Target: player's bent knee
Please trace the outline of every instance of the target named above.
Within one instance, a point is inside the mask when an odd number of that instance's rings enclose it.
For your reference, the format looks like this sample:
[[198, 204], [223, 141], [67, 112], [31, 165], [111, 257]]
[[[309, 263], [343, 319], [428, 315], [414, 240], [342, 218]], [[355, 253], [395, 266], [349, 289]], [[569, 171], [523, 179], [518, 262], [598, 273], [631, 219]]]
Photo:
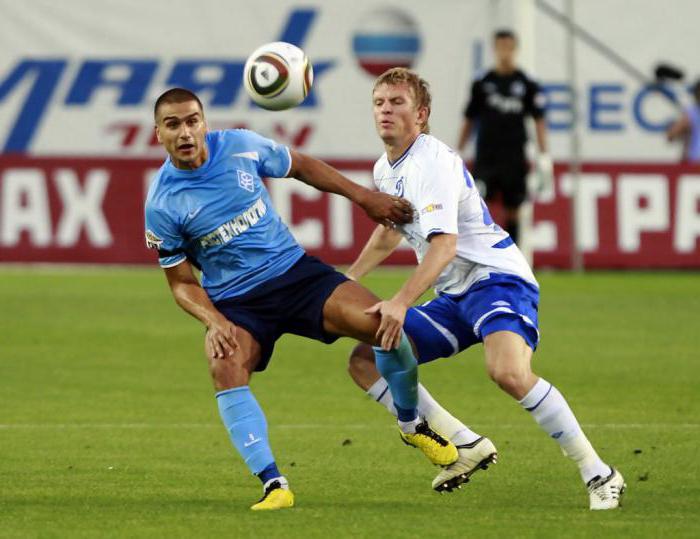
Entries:
[[490, 378], [502, 389], [509, 394], [518, 397], [525, 391], [528, 385], [531, 374], [528, 369], [522, 368], [516, 364], [501, 364], [489, 366], [488, 370]]
[[371, 346], [365, 343], [358, 343], [353, 350], [348, 361], [348, 372], [352, 379], [361, 387], [365, 389], [369, 388], [379, 377], [375, 364], [373, 351]]
[[208, 357], [209, 370], [214, 386], [217, 391], [248, 385], [251, 375], [251, 371], [235, 355], [220, 358]]

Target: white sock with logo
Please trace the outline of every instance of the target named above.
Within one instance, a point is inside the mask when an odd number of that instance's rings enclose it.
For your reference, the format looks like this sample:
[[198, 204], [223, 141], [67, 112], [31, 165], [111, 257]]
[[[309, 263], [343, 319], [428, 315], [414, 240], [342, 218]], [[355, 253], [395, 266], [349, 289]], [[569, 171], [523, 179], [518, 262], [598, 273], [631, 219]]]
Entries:
[[610, 468], [600, 458], [583, 432], [575, 416], [561, 393], [550, 383], [541, 378], [520, 402], [524, 409], [530, 413], [540, 427], [547, 432], [549, 436], [558, 442], [564, 454], [577, 463], [583, 481], [587, 482], [596, 476], [606, 477], [610, 472]]
[[[431, 428], [451, 441], [457, 446], [472, 443], [482, 437], [470, 429], [441, 406], [430, 394], [422, 384], [418, 384], [418, 414], [427, 421]], [[366, 391], [372, 398], [384, 406], [396, 417], [397, 414], [393, 404], [393, 400], [386, 381], [381, 377]]]

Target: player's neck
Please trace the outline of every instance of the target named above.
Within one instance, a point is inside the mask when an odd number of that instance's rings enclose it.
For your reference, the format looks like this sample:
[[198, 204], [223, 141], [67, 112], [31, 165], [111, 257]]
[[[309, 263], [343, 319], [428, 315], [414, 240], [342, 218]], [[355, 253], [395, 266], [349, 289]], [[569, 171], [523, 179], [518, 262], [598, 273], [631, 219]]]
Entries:
[[419, 133], [406, 139], [402, 139], [401, 141], [397, 141], [385, 142], [385, 149], [389, 163], [395, 163], [408, 149], [415, 141], [421, 133]]
[[516, 64], [497, 64], [495, 68], [496, 73], [500, 75], [509, 75], [513, 74], [516, 70], [517, 69], [515, 65]]

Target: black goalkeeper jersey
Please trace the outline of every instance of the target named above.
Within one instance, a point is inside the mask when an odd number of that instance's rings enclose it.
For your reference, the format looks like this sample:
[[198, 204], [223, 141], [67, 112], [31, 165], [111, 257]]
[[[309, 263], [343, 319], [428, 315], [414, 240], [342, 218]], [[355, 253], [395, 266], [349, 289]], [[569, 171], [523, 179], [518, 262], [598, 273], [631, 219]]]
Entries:
[[492, 70], [472, 84], [471, 95], [463, 116], [479, 123], [476, 148], [476, 156], [478, 161], [497, 161], [507, 157], [515, 159], [524, 159], [524, 146], [527, 139], [525, 124], [525, 117], [543, 118], [545, 100], [538, 84], [529, 78], [519, 69], [508, 75], [500, 75]]

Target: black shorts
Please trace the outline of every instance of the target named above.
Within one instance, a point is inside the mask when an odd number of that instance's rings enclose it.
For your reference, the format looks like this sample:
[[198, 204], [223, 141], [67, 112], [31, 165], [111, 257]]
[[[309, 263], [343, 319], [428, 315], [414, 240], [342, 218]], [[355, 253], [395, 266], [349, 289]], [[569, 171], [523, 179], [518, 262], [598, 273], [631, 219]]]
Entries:
[[496, 161], [484, 161], [477, 158], [474, 168], [474, 178], [483, 182], [486, 188], [485, 200], [492, 201], [500, 192], [503, 204], [507, 208], [518, 208], [527, 198], [526, 180], [529, 169], [527, 161], [523, 158], [506, 158]]
[[289, 333], [306, 337], [326, 343], [333, 343], [339, 336], [327, 333], [323, 328], [323, 308], [327, 299], [340, 284], [348, 280], [346, 276], [317, 258], [305, 254], [285, 273], [258, 286], [242, 295], [217, 301], [214, 305], [232, 323], [249, 331], [261, 347], [261, 358], [255, 370], [260, 372], [266, 368], [272, 355], [276, 340], [285, 333]]

